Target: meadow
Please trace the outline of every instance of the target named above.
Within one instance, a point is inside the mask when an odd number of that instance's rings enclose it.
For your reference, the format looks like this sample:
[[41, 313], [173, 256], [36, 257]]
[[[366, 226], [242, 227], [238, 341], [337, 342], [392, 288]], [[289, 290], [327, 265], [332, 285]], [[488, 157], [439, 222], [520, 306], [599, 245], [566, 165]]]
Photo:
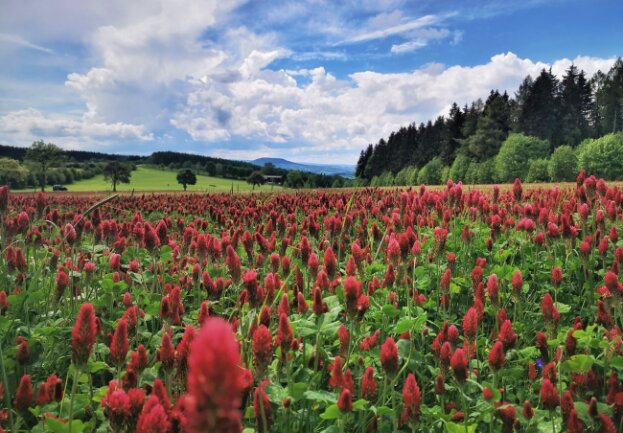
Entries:
[[[117, 192], [128, 192], [135, 191], [139, 192], [156, 191], [183, 191], [183, 186], [176, 181], [177, 172], [139, 165], [132, 173], [129, 184], [121, 183], [117, 185]], [[242, 180], [228, 179], [197, 174], [197, 184], [187, 186], [187, 191], [202, 192], [231, 192], [248, 192], [253, 191], [252, 185]], [[80, 180], [66, 186], [69, 192], [99, 192], [112, 191], [111, 183], [104, 179], [104, 175], [99, 175], [90, 179]], [[255, 187], [255, 191], [269, 191], [280, 190], [281, 186], [263, 185]], [[28, 192], [33, 190], [19, 190], [23, 192]]]
[[0, 426], [7, 431], [148, 433], [250, 432], [527, 432], [614, 433], [623, 427], [623, 285], [619, 279], [623, 258], [623, 189], [582, 173], [575, 184], [529, 188], [518, 180], [509, 188], [468, 188], [449, 181], [444, 188], [373, 188], [245, 194], [138, 194], [104, 198], [87, 194], [14, 194], [0, 187], [0, 381]]

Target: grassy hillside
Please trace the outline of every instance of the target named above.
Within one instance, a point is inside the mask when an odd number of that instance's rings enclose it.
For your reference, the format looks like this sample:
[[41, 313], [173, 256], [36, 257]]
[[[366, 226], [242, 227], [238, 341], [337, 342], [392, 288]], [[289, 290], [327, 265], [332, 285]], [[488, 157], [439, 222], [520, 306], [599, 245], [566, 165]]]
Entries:
[[[132, 174], [130, 184], [117, 184], [117, 191], [183, 191], [182, 185], [178, 184], [176, 178], [177, 172], [142, 166], [139, 166]], [[234, 192], [252, 191], [252, 186], [244, 181], [219, 178], [201, 175], [197, 175], [197, 181], [196, 185], [189, 185], [187, 189], [189, 191], [228, 192], [233, 188]], [[69, 192], [89, 192], [112, 191], [111, 184], [100, 175], [91, 179], [81, 180], [67, 186]], [[260, 187], [256, 187], [254, 191], [269, 191], [282, 188], [278, 186], [265, 185]], [[47, 187], [46, 190], [51, 190], [51, 187]]]

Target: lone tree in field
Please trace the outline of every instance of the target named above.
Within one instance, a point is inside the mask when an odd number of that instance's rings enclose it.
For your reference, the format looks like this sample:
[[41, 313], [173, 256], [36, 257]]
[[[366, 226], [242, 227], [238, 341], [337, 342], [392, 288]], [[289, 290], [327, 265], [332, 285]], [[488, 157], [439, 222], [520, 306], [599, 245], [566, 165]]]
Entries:
[[42, 192], [43, 192], [47, 183], [47, 178], [48, 170], [52, 167], [59, 166], [63, 161], [65, 157], [65, 152], [57, 146], [51, 143], [46, 143], [42, 140], [34, 142], [27, 150], [24, 158], [26, 163], [30, 166], [38, 181]]
[[185, 192], [187, 188], [187, 185], [195, 185], [197, 181], [196, 175], [195, 174], [192, 170], [188, 169], [183, 169], [178, 172], [176, 179], [177, 177], [177, 182], [183, 186], [184, 190]]
[[251, 184], [253, 187], [253, 191], [256, 185], [260, 185], [264, 183], [264, 178], [261, 172], [259, 171], [254, 171], [249, 175], [247, 179], [247, 183]]
[[118, 183], [130, 183], [131, 171], [131, 167], [118, 161], [109, 161], [103, 169], [104, 178], [112, 183], [113, 192], [116, 192], [116, 187]]

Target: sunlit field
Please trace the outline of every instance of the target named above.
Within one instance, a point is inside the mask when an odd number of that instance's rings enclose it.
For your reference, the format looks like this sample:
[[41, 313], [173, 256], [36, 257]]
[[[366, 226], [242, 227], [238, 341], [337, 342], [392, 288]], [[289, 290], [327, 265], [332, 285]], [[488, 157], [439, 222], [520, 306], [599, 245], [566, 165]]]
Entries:
[[[117, 192], [142, 191], [183, 191], [182, 185], [177, 182], [176, 177], [177, 172], [143, 166], [139, 166], [132, 173], [129, 184], [121, 183], [117, 185]], [[187, 191], [204, 192], [247, 192], [254, 190], [252, 185], [244, 181], [213, 177], [197, 174], [197, 185], [187, 185]], [[97, 192], [112, 191], [111, 183], [103, 178], [102, 174], [89, 179], [82, 180], [66, 185], [69, 192]], [[278, 190], [282, 187], [275, 185], [263, 185], [254, 187], [256, 192], [265, 192]], [[21, 190], [21, 192], [27, 192], [33, 190]]]

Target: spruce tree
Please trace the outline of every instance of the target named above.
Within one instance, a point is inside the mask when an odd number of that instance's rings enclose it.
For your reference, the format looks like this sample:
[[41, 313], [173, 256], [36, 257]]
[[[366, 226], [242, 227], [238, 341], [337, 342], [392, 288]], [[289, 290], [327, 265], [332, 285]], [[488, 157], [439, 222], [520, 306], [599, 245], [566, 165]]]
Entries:
[[522, 111], [519, 120], [519, 130], [527, 135], [535, 136], [547, 140], [552, 143], [554, 136], [558, 129], [558, 115], [560, 111], [559, 107], [558, 90], [559, 85], [558, 81], [551, 71], [543, 69], [530, 88], [526, 99], [522, 107]]

